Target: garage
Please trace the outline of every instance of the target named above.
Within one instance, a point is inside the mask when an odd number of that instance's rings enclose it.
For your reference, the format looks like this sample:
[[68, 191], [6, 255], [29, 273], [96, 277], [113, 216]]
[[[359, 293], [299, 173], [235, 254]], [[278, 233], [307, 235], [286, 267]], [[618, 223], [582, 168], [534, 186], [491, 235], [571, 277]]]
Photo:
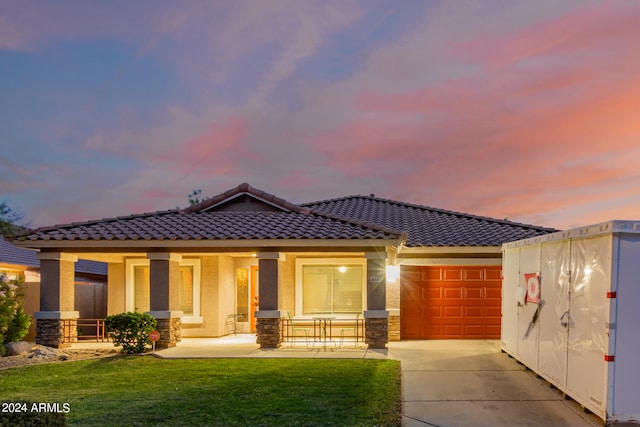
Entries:
[[499, 339], [501, 330], [501, 266], [401, 266], [401, 339]]

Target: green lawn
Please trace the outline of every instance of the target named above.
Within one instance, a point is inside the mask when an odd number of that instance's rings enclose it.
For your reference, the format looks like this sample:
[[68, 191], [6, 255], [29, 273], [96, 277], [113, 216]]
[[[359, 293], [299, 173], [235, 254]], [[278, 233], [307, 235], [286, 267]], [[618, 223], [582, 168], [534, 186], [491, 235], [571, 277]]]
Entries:
[[0, 371], [0, 387], [3, 401], [23, 399], [37, 402], [68, 403], [70, 408], [67, 418], [69, 425], [88, 426], [322, 426], [400, 426], [400, 365], [395, 360], [275, 359], [198, 359], [164, 360], [149, 356], [120, 356], [111, 358], [30, 366]]

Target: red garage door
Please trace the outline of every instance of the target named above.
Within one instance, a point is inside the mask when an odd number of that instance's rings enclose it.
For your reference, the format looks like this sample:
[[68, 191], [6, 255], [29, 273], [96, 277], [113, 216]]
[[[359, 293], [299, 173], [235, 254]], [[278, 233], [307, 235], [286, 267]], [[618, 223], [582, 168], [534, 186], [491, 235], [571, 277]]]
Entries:
[[500, 338], [501, 312], [501, 266], [401, 266], [401, 338], [406, 339], [459, 339], [463, 338], [492, 339]]

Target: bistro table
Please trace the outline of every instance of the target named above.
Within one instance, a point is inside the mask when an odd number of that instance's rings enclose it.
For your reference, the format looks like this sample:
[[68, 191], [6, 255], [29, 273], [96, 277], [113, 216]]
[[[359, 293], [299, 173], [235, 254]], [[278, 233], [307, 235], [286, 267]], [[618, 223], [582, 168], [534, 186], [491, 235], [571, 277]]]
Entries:
[[[322, 342], [324, 350], [326, 351], [327, 335], [327, 326], [329, 329], [329, 340], [331, 340], [331, 332], [332, 320], [336, 318], [335, 316], [313, 316], [312, 318], [314, 322], [314, 340], [317, 336], [317, 340]], [[316, 334], [317, 329], [320, 335]]]

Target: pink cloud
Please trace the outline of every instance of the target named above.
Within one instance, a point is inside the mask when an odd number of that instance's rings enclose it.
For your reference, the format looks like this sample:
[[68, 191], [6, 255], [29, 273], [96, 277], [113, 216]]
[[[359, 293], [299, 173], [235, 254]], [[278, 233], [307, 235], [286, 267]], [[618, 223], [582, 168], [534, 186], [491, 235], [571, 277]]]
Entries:
[[[618, 159], [636, 148], [640, 129], [635, 115], [640, 109], [640, 84], [636, 82], [640, 67], [640, 56], [635, 48], [640, 32], [637, 22], [640, 8], [625, 9], [607, 5], [581, 10], [516, 33], [484, 38], [458, 46], [458, 51], [468, 54], [467, 58], [487, 67], [474, 73], [404, 92], [385, 92], [381, 88], [361, 90], [355, 97], [353, 117], [341, 126], [316, 136], [312, 145], [339, 171], [349, 176], [366, 176], [375, 181], [380, 175], [394, 178], [397, 185], [391, 189], [393, 198], [499, 217], [533, 218], [545, 221], [565, 209], [592, 205], [594, 196], [606, 197], [608, 189], [619, 184], [633, 172], [633, 165], [620, 165], [603, 161], [607, 153], [618, 152]], [[616, 197], [629, 197], [633, 191], [616, 189]], [[535, 59], [534, 63], [520, 64], [524, 58]]]
[[233, 116], [209, 125], [204, 132], [189, 140], [171, 147], [155, 156], [156, 161], [164, 163], [169, 168], [176, 169], [183, 175], [197, 174], [200, 178], [205, 179], [223, 175], [244, 159], [256, 159], [256, 154], [246, 144], [244, 140], [248, 132], [247, 123], [240, 116]]

